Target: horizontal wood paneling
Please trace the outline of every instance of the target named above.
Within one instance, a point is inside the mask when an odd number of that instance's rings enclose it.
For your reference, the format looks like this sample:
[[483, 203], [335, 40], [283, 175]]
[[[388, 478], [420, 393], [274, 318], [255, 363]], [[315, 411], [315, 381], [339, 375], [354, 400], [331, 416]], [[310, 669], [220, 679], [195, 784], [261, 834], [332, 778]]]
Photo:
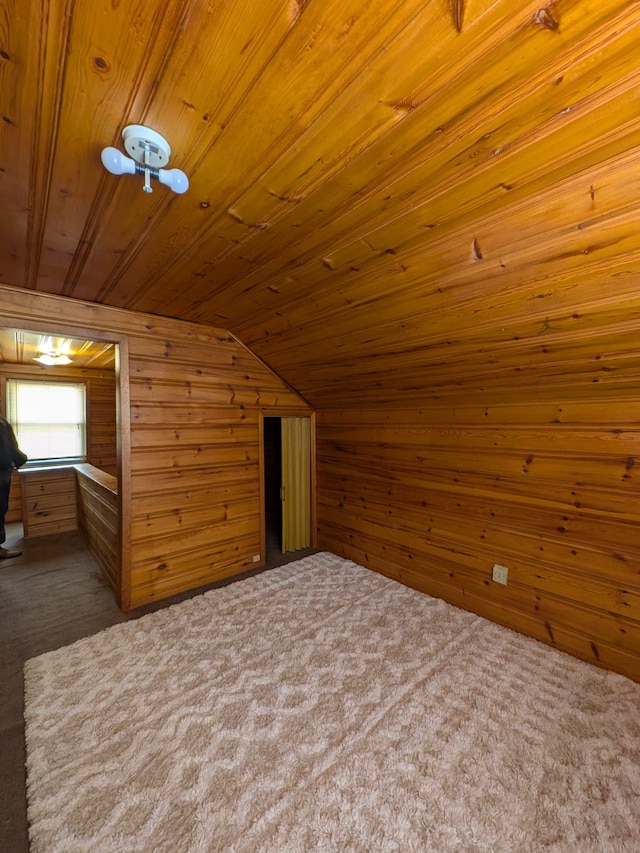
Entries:
[[[552, 401], [448, 406], [442, 403], [417, 410], [324, 411], [318, 414], [318, 524], [320, 545], [416, 587], [596, 663], [640, 680], [640, 509], [636, 504], [640, 438], [640, 403], [634, 397], [603, 393], [595, 400], [583, 388], [583, 397], [565, 404]], [[508, 587], [491, 582], [493, 563], [509, 567]]]
[[87, 464], [74, 466], [77, 483], [78, 518], [79, 528], [85, 536], [91, 551], [100, 566], [105, 577], [115, 591], [119, 590], [120, 576], [119, 507], [116, 478]]
[[91, 373], [87, 387], [88, 399], [88, 435], [87, 462], [95, 467], [117, 477], [116, 391], [115, 371], [106, 372], [102, 371]]
[[[180, 341], [153, 340], [131, 336], [129, 348], [131, 423], [132, 514], [129, 533], [135, 546], [131, 567], [131, 591], [133, 604], [178, 591], [177, 582], [198, 585], [229, 572], [238, 571], [253, 565], [253, 556], [260, 553], [260, 502], [257, 409], [247, 403], [233, 404], [236, 392], [248, 392], [256, 400], [256, 389], [261, 387], [254, 371], [266, 373], [257, 361], [247, 365], [247, 353], [242, 351], [242, 371], [234, 371], [233, 356], [240, 348], [227, 337], [191, 345]], [[207, 423], [189, 415], [201, 399], [211, 407]], [[180, 489], [177, 494], [166, 484], [166, 472], [180, 472]], [[249, 464], [249, 476], [235, 480], [238, 467], [244, 475]], [[272, 376], [264, 377], [265, 385], [272, 384]]]
[[120, 375], [132, 379], [119, 389], [124, 408], [121, 412], [119, 490], [122, 512], [120, 522], [121, 564], [120, 601], [128, 609], [256, 566], [262, 543], [262, 518], [259, 431], [259, 412], [266, 407], [270, 413], [310, 410], [304, 401], [225, 330], [107, 308], [0, 286], [0, 308], [15, 326], [40, 324], [120, 342]]
[[78, 519], [75, 471], [71, 468], [49, 469], [21, 469], [19, 476], [22, 480], [22, 493], [24, 538], [27, 540], [78, 529]]

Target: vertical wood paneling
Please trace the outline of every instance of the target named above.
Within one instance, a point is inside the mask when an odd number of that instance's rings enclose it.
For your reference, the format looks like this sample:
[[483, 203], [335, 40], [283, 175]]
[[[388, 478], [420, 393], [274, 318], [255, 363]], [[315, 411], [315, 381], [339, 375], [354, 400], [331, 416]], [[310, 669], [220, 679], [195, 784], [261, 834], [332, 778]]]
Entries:
[[[591, 661], [640, 680], [640, 550], [636, 471], [640, 441], [640, 404], [634, 395], [607, 395], [566, 401], [447, 405], [441, 403], [425, 409], [318, 413], [318, 521], [320, 546], [348, 556], [376, 570]], [[509, 568], [509, 583], [506, 588], [491, 581], [494, 562]]]
[[309, 417], [283, 417], [281, 421], [283, 510], [282, 547], [283, 552], [294, 551], [311, 546], [311, 465], [310, 461], [311, 441], [311, 426]]

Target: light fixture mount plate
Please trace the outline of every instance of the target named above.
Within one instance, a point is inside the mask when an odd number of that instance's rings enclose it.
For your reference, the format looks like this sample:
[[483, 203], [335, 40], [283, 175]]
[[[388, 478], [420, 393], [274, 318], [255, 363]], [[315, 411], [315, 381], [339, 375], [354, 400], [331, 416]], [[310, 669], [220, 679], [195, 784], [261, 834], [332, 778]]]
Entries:
[[164, 168], [168, 163], [171, 153], [171, 149], [167, 141], [156, 131], [141, 125], [128, 125], [122, 132], [125, 148], [130, 157], [138, 163], [154, 169]]

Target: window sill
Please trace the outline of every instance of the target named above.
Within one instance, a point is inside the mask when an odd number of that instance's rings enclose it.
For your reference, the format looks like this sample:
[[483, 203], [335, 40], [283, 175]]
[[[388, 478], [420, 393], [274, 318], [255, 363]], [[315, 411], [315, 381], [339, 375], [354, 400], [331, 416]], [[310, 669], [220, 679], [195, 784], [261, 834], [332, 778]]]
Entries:
[[57, 468], [73, 467], [78, 464], [82, 464], [86, 463], [86, 458], [82, 457], [74, 457], [76, 458], [71, 458], [56, 460], [57, 459], [28, 460], [19, 470], [23, 472], [33, 470], [47, 470]]

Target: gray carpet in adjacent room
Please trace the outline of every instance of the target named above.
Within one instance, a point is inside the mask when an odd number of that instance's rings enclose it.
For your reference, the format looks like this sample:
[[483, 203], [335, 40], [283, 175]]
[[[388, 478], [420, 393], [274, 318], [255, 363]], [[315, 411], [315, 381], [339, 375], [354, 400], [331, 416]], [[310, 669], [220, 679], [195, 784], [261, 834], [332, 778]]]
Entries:
[[181, 603], [28, 661], [25, 667], [27, 766], [32, 853], [206, 853], [352, 853], [488, 851], [502, 853], [637, 851], [640, 834], [640, 684], [596, 668], [325, 552]]

